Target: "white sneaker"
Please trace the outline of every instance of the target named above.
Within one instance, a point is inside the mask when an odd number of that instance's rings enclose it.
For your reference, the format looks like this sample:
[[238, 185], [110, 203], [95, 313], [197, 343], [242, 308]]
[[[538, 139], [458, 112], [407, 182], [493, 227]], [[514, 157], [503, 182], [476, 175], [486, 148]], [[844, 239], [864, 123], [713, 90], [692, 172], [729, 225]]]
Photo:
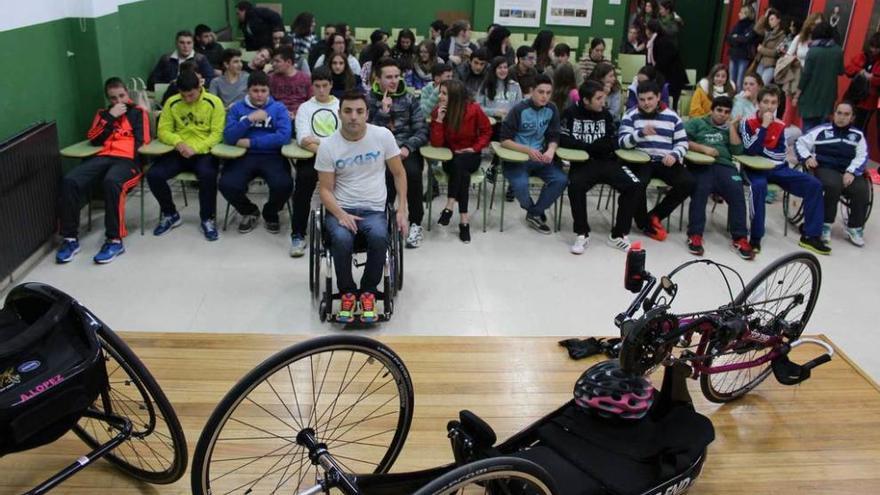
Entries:
[[858, 247], [864, 247], [865, 244], [863, 236], [863, 228], [851, 228], [847, 227], [845, 230], [846, 237], [852, 244]]
[[409, 228], [409, 232], [405, 243], [407, 248], [419, 248], [423, 239], [423, 230], [421, 226], [416, 224], [411, 224]]
[[631, 248], [631, 243], [628, 236], [623, 236], [618, 238], [612, 237], [609, 233], [606, 243], [610, 246], [623, 251], [627, 251]]
[[831, 238], [832, 224], [828, 223], [823, 223], [821, 235], [821, 239], [825, 244], [830, 244]]
[[578, 255], [582, 254], [588, 246], [590, 240], [589, 236], [582, 235], [578, 235], [570, 248], [570, 252], [573, 254]]

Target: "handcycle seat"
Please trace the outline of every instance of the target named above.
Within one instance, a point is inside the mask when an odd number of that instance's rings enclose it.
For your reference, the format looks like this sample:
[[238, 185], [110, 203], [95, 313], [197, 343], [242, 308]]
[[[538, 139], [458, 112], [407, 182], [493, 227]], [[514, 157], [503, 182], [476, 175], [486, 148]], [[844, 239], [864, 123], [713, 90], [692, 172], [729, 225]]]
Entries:
[[83, 316], [74, 301], [64, 294], [47, 294], [48, 287], [41, 284], [26, 284], [15, 289], [8, 295], [6, 306], [0, 310], [0, 456], [37, 447], [54, 441], [73, 427], [106, 386], [107, 376], [101, 349], [94, 330], [80, 320]]

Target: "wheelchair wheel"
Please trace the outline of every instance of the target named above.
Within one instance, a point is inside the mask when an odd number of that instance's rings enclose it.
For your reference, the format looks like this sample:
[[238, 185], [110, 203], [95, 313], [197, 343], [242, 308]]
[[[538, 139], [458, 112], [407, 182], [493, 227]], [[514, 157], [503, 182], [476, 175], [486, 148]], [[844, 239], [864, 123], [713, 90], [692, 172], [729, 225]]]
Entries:
[[318, 288], [319, 273], [320, 267], [316, 265], [320, 261], [319, 245], [316, 233], [317, 231], [316, 225], [317, 219], [314, 211], [311, 211], [309, 219], [309, 229], [308, 233], [309, 241], [309, 289], [314, 298]]
[[395, 286], [396, 284], [396, 292], [402, 291], [403, 286], [404, 268], [404, 241], [402, 233], [395, 230], [395, 234], [392, 237], [392, 242], [396, 241], [397, 276]]
[[552, 480], [546, 470], [531, 461], [512, 457], [495, 457], [460, 466], [433, 481], [416, 492], [415, 495], [487, 494], [498, 495], [518, 494], [527, 495], [552, 495], [558, 493]]
[[325, 278], [324, 291], [322, 292], [318, 291], [320, 299], [319, 308], [319, 316], [321, 321], [324, 322], [331, 316], [332, 312], [333, 293], [332, 290], [332, 279], [328, 274]]
[[390, 469], [403, 447], [412, 420], [413, 406], [413, 390], [408, 371], [401, 360], [392, 350], [380, 343], [364, 337], [335, 335], [310, 340], [292, 346], [270, 357], [241, 379], [226, 395], [211, 415], [202, 433], [195, 451], [192, 472], [192, 489], [194, 494], [245, 493], [297, 493], [315, 485], [316, 476], [323, 473], [308, 459], [308, 451], [294, 442], [297, 434], [309, 427], [347, 473], [385, 473]]
[[[805, 252], [796, 252], [780, 258], [765, 268], [753, 279], [746, 286], [734, 301], [734, 305], [748, 305], [754, 312], [749, 316], [751, 328], [767, 331], [779, 331], [778, 318], [785, 311], [783, 326], [788, 328], [788, 341], [794, 341], [800, 336], [809, 320], [816, 303], [821, 285], [821, 268], [815, 256]], [[727, 402], [737, 399], [756, 387], [771, 373], [771, 362], [762, 365], [729, 372], [701, 375], [700, 380], [702, 392], [707, 399], [714, 402]], [[706, 351], [707, 356], [719, 353], [706, 363], [711, 367], [737, 364], [752, 361], [771, 352], [773, 348], [754, 344], [740, 345], [716, 341], [710, 344]]]
[[[840, 203], [840, 212], [843, 225], [847, 226], [850, 215], [851, 205], [850, 199], [845, 196], [841, 195], [839, 203]], [[873, 187], [873, 183], [868, 175], [864, 176], [867, 182], [868, 194], [868, 199], [867, 208], [865, 214], [865, 223], [867, 226], [867, 221], [869, 220], [873, 207], [873, 200], [874, 196]]]
[[[105, 456], [107, 460], [135, 478], [154, 484], [166, 484], [175, 482], [185, 473], [188, 457], [185, 437], [177, 416], [167, 398], [151, 374], [127, 345], [111, 330], [102, 325], [97, 332], [106, 364], [109, 387], [108, 402], [99, 395], [92, 407], [100, 411], [104, 411], [128, 418], [132, 423], [132, 436]], [[74, 428], [75, 434], [94, 449], [116, 435], [118, 431], [105, 422], [83, 417]]]
[[798, 227], [804, 220], [804, 210], [802, 198], [796, 196], [786, 191], [783, 194], [783, 208], [785, 219], [793, 226]]

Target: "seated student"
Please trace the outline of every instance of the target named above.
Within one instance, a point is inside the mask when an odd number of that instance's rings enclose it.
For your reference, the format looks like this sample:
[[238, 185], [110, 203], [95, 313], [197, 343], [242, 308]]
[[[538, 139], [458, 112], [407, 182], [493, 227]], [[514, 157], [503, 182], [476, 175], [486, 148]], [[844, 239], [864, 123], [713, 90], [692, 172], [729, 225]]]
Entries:
[[589, 78], [592, 72], [599, 63], [613, 63], [605, 57], [606, 46], [604, 38], [594, 37], [591, 41], [589, 50], [584, 54], [579, 62], [578, 71], [583, 79]]
[[436, 44], [440, 44], [439, 43], [445, 35], [445, 33], [449, 27], [444, 21], [439, 19], [435, 19], [429, 26], [429, 40], [433, 41]]
[[332, 38], [336, 33], [336, 25], [328, 24], [323, 27], [323, 37], [317, 40], [315, 44], [311, 48], [308, 54], [308, 65], [313, 68], [317, 67], [316, 62], [320, 56], [324, 55], [328, 50], [332, 43]]
[[346, 56], [349, 67], [356, 74], [360, 74], [362, 69], [360, 63], [356, 57], [348, 53], [348, 43], [344, 34], [338, 33], [330, 36], [330, 43], [327, 48], [327, 51], [318, 58], [313, 66], [316, 68], [324, 65], [331, 55], [338, 53]]
[[216, 36], [209, 26], [204, 24], [200, 24], [195, 27], [195, 52], [206, 57], [214, 69], [214, 75], [218, 76], [222, 73], [223, 67], [223, 55], [224, 49], [222, 45], [216, 41]]
[[439, 105], [433, 110], [431, 121], [431, 146], [447, 147], [453, 151], [453, 160], [443, 163], [443, 168], [448, 176], [448, 196], [446, 205], [441, 213], [438, 223], [445, 226], [449, 224], [453, 213], [452, 209], [457, 201], [460, 216], [459, 237], [462, 242], [467, 243], [471, 241], [468, 214], [468, 204], [470, 188], [470, 176], [480, 167], [482, 150], [489, 145], [493, 133], [488, 119], [478, 104], [474, 102], [461, 81], [450, 80], [441, 83]]
[[661, 89], [660, 102], [669, 107], [670, 103], [669, 94], [669, 84], [665, 83], [662, 75], [651, 65], [646, 65], [641, 68], [628, 89], [628, 95], [626, 105], [627, 112], [637, 107], [639, 102], [637, 91], [639, 84], [646, 81], [654, 81]]
[[253, 59], [243, 66], [243, 71], [250, 73], [258, 71], [264, 71], [265, 67], [272, 59], [272, 54], [270, 49], [266, 47], [257, 49]]
[[604, 91], [607, 96], [605, 101], [606, 107], [614, 118], [615, 124], [619, 124], [621, 113], [621, 87], [617, 78], [615, 67], [609, 63], [601, 63], [596, 65], [591, 74], [590, 79], [598, 82], [603, 85]]
[[269, 77], [271, 93], [274, 98], [285, 105], [291, 119], [295, 118], [296, 112], [300, 105], [311, 98], [311, 83], [309, 75], [297, 69], [295, 62], [295, 54], [292, 45], [285, 45], [279, 48], [273, 58], [273, 71]]
[[417, 59], [417, 53], [415, 35], [410, 29], [404, 29], [399, 32], [395, 45], [391, 51], [391, 57], [398, 61], [402, 69], [405, 73], [409, 73], [413, 68]]
[[[277, 26], [272, 29], [272, 49], [276, 50], [283, 45], [293, 45], [293, 41], [288, 35], [284, 26]], [[301, 58], [297, 55], [296, 58], [298, 60]]]
[[219, 182], [219, 188], [224, 197], [242, 217], [237, 230], [243, 234], [253, 231], [259, 220], [261, 209], [247, 198], [248, 185], [254, 178], [261, 177], [269, 188], [269, 197], [262, 209], [262, 216], [267, 231], [276, 234], [280, 232], [279, 211], [283, 208], [293, 189], [293, 182], [287, 161], [280, 154], [281, 147], [290, 142], [291, 122], [285, 106], [271, 97], [269, 91], [269, 77], [263, 73], [255, 73], [248, 79], [248, 94], [244, 100], [235, 104], [227, 115], [223, 136], [225, 143], [248, 149], [243, 157], [228, 161], [224, 166]]
[[570, 65], [561, 66], [555, 71], [552, 79], [553, 87], [553, 92], [551, 96], [551, 102], [562, 112], [570, 105], [577, 103], [580, 99], [575, 76], [574, 68]]
[[379, 42], [370, 46], [370, 53], [362, 63], [361, 78], [363, 92], [369, 92], [374, 81], [374, 77], [373, 66], [377, 65], [379, 60], [386, 58], [391, 56], [391, 50], [385, 43]]
[[735, 87], [730, 79], [727, 66], [723, 64], [716, 64], [710, 71], [707, 77], [700, 80], [698, 83], [691, 101], [689, 111], [689, 117], [694, 118], [704, 117], [712, 112], [712, 106], [714, 98], [725, 96], [732, 98], [736, 95]]
[[494, 58], [487, 72], [485, 81], [477, 93], [477, 100], [486, 115], [496, 118], [499, 123], [504, 119], [513, 107], [523, 99], [522, 92], [518, 83], [510, 74], [507, 58], [502, 55]]
[[706, 220], [706, 208], [709, 196], [713, 193], [719, 194], [728, 205], [728, 224], [733, 242], [731, 248], [744, 260], [754, 260], [754, 253], [748, 241], [747, 213], [743, 189], [742, 177], [732, 159], [732, 155], [741, 154], [743, 150], [742, 143], [737, 130], [739, 122], [730, 120], [733, 102], [729, 95], [714, 97], [711, 106], [711, 113], [704, 117], [690, 119], [685, 125], [690, 150], [714, 157], [716, 161], [710, 165], [693, 164], [687, 167], [696, 182], [689, 208], [688, 238], [687, 245], [690, 253], [699, 256], [704, 255], [703, 236]]
[[[570, 64], [571, 47], [564, 43], [560, 43], [555, 45], [551, 53], [551, 63], [546, 66], [543, 73], [552, 79], [553, 79], [556, 68], [564, 64]], [[576, 80], [578, 83], [582, 80], [579, 73], [576, 71]]]
[[645, 189], [653, 176], [669, 184], [670, 189], [652, 211], [648, 212], [644, 188], [640, 194], [639, 202], [634, 215], [637, 226], [643, 230], [647, 236], [658, 241], [664, 241], [668, 235], [661, 221], [674, 211], [692, 192], [695, 184], [694, 179], [682, 164], [688, 148], [687, 136], [682, 122], [678, 115], [660, 102], [660, 89], [656, 82], [648, 81], [639, 84], [638, 89], [639, 104], [636, 108], [627, 112], [622, 119], [619, 134], [619, 147], [627, 149], [637, 149], [650, 155], [652, 162], [645, 164], [630, 164], [629, 168], [635, 173]]
[[479, 89], [486, 77], [486, 67], [489, 61], [487, 52], [485, 48], [481, 48], [474, 51], [467, 63], [463, 63], [456, 67], [454, 77], [463, 82], [471, 98], [475, 97]]
[[109, 263], [125, 251], [121, 239], [126, 235], [125, 216], [126, 193], [137, 185], [142, 175], [142, 166], [137, 151], [140, 146], [150, 141], [150, 129], [147, 111], [135, 105], [129, 97], [125, 84], [116, 76], [105, 81], [104, 92], [111, 106], [98, 110], [87, 136], [93, 146], [101, 146], [101, 150], [93, 157], [85, 160], [66, 174], [62, 180], [59, 206], [60, 230], [63, 241], [56, 254], [56, 263], [68, 263], [79, 252], [78, 229], [82, 199], [88, 196], [93, 186], [100, 183], [103, 187], [105, 203], [105, 241], [98, 253], [93, 257], [94, 262], [101, 264]]
[[[545, 212], [561, 195], [567, 185], [567, 178], [555, 156], [558, 145], [560, 129], [560, 118], [558, 110], [550, 101], [552, 90], [552, 83], [548, 77], [542, 74], [535, 78], [536, 85], [530, 97], [515, 105], [503, 122], [500, 134], [501, 145], [505, 148], [527, 154], [530, 160], [523, 163], [504, 163], [503, 174], [510, 184], [513, 194], [527, 214], [526, 220], [530, 227], [543, 234], [551, 235], [551, 228], [547, 225]], [[537, 176], [545, 182], [537, 202], [533, 202], [529, 190], [528, 176]]]
[[519, 47], [516, 52], [517, 59], [517, 63], [513, 72], [512, 76], [519, 84], [524, 96], [528, 96], [535, 85], [536, 78], [538, 73], [535, 67], [537, 58], [535, 49], [533, 47], [524, 45]]
[[[400, 159], [400, 152], [395, 138], [388, 129], [368, 124], [368, 106], [364, 95], [359, 92], [349, 92], [343, 95], [340, 107], [341, 124], [339, 131], [333, 134], [319, 146], [314, 168], [318, 171], [320, 196], [327, 213], [325, 226], [330, 238], [330, 250], [333, 257], [338, 289], [341, 294], [341, 305], [336, 321], [352, 322], [359, 302], [362, 322], [371, 322], [377, 319], [375, 308], [375, 294], [382, 278], [388, 242], [387, 221], [385, 209], [387, 199], [386, 168], [392, 175], [396, 190], [400, 192], [396, 222], [398, 228], [405, 234], [407, 227], [407, 178]], [[359, 289], [353, 280], [351, 258], [357, 232], [366, 237], [367, 257]], [[357, 157], [359, 165], [351, 166]]]
[[248, 73], [243, 73], [242, 68], [241, 52], [237, 49], [226, 49], [223, 53], [223, 66], [224, 70], [223, 75], [212, 80], [209, 87], [209, 91], [220, 98], [223, 102], [225, 108], [229, 108], [234, 104], [244, 99], [247, 92]]
[[346, 92], [354, 90], [362, 90], [362, 82], [360, 74], [354, 74], [348, 64], [346, 55], [334, 53], [330, 58], [329, 66], [332, 76], [332, 88], [331, 92], [337, 99]]
[[176, 43], [177, 49], [170, 54], [163, 55], [159, 60], [151, 72], [147, 81], [147, 86], [151, 91], [156, 83], [171, 83], [178, 77], [180, 70], [180, 64], [191, 59], [197, 64], [198, 71], [208, 84], [214, 76], [214, 70], [207, 58], [203, 55], [198, 53], [194, 50], [193, 34], [188, 31], [179, 31], [176, 35]]
[[436, 65], [444, 63], [436, 54], [436, 46], [433, 41], [425, 40], [418, 44], [415, 56], [413, 60], [412, 70], [405, 73], [405, 79], [407, 86], [416, 90], [420, 90], [429, 84], [433, 81], [432, 71]]
[[643, 39], [643, 33], [640, 29], [639, 26], [631, 24], [627, 30], [627, 34], [620, 52], [622, 54], [633, 54], [642, 55], [646, 54], [646, 45]]
[[[339, 129], [339, 100], [331, 94], [332, 77], [330, 71], [325, 67], [321, 67], [312, 72], [312, 98], [300, 106], [295, 122], [297, 143], [302, 147], [314, 153], [318, 152], [319, 146]], [[299, 257], [304, 255], [306, 245], [305, 238], [312, 198], [318, 177], [314, 167], [316, 160], [312, 159], [295, 161], [296, 178], [293, 196], [293, 213], [291, 221], [292, 231], [290, 256]]]
[[[407, 248], [418, 248], [423, 238], [421, 223], [424, 215], [422, 179], [424, 163], [419, 151], [428, 141], [428, 129], [426, 119], [421, 109], [419, 99], [413, 96], [407, 89], [397, 62], [389, 58], [379, 61], [376, 71], [377, 79], [367, 97], [369, 108], [369, 121], [374, 125], [390, 128], [400, 149], [400, 157], [404, 166], [409, 187], [407, 188], [409, 211], [409, 233], [405, 244]], [[392, 199], [395, 194], [395, 183], [389, 182], [389, 195]]]
[[316, 25], [315, 15], [310, 12], [301, 12], [296, 16], [291, 25], [291, 29], [292, 37], [290, 38], [293, 45], [297, 61], [305, 60], [306, 65], [311, 66], [310, 57], [312, 52], [318, 41], [314, 32]]
[[751, 227], [750, 242], [754, 251], [759, 254], [764, 233], [767, 186], [768, 182], [777, 184], [784, 190], [803, 199], [804, 221], [799, 246], [819, 254], [827, 255], [831, 253], [831, 248], [821, 239], [823, 214], [822, 209], [822, 184], [816, 177], [790, 168], [786, 161], [785, 123], [776, 118], [780, 93], [776, 86], [772, 85], [761, 88], [757, 94], [758, 112], [739, 123], [739, 131], [746, 154], [767, 158], [777, 166], [771, 170], [755, 170], [746, 168], [746, 175], [751, 184], [752, 201], [754, 210]]
[[845, 101], [837, 104], [831, 123], [824, 124], [813, 128], [797, 140], [796, 149], [798, 158], [821, 181], [824, 192], [824, 222], [821, 235], [824, 243], [830, 243], [831, 227], [835, 219], [841, 194], [850, 199], [850, 213], [845, 233], [850, 242], [859, 247], [864, 247], [863, 231], [868, 207], [868, 188], [873, 187], [863, 176], [867, 162], [868, 154], [866, 138], [862, 131], [853, 126], [854, 108], [852, 103]]
[[273, 29], [280, 26], [283, 29], [284, 24], [280, 14], [269, 8], [254, 6], [250, 1], [239, 1], [236, 5], [236, 12], [239, 23], [239, 27], [244, 35], [246, 50], [253, 51], [263, 47], [271, 46], [272, 34]]
[[200, 229], [207, 240], [214, 241], [220, 237], [215, 223], [218, 163], [210, 153], [211, 148], [221, 141], [225, 122], [225, 109], [220, 99], [202, 88], [196, 75], [191, 72], [184, 72], [177, 79], [179, 94], [169, 99], [163, 109], [158, 122], [158, 137], [161, 142], [174, 147], [175, 150], [157, 159], [146, 175], [150, 189], [160, 205], [161, 219], [152, 234], [159, 236], [182, 224], [181, 218], [175, 207], [167, 181], [184, 171], [190, 171], [196, 174], [199, 184], [200, 218]]
[[375, 47], [380, 44], [384, 45], [386, 48], [388, 44], [389, 33], [381, 29], [375, 29], [370, 36], [370, 43], [363, 48], [360, 52], [358, 59], [362, 66], [371, 57]]
[[[179, 69], [179, 73], [190, 72], [196, 75], [199, 80], [200, 87], [205, 87], [205, 79], [198, 71], [198, 66], [194, 60], [190, 59], [181, 63]], [[170, 83], [161, 98], [161, 107], [166, 104], [167, 100], [179, 93], [176, 82], [176, 80]]]
[[471, 26], [469, 22], [465, 20], [458, 20], [453, 23], [443, 39], [439, 41], [437, 49], [439, 57], [444, 61], [455, 67], [464, 62], [478, 49], [478, 46], [470, 40], [471, 34]]
[[433, 110], [436, 106], [439, 99], [439, 88], [441, 83], [448, 80], [453, 79], [453, 69], [451, 65], [445, 63], [441, 63], [434, 66], [432, 70], [433, 81], [422, 88], [420, 96], [420, 106], [421, 110], [424, 115], [430, 115]]
[[755, 73], [751, 72], [743, 75], [742, 90], [734, 97], [734, 107], [731, 116], [731, 120], [736, 120], [748, 118], [757, 113], [758, 107], [757, 94], [764, 85], [761, 77]]
[[590, 242], [590, 228], [587, 216], [587, 192], [598, 183], [607, 184], [617, 190], [619, 194], [616, 218], [611, 232], [605, 241], [608, 245], [624, 251], [630, 248], [629, 234], [635, 209], [642, 190], [641, 184], [627, 166], [619, 163], [614, 153], [616, 146], [616, 125], [612, 116], [605, 106], [606, 93], [602, 84], [596, 81], [587, 81], [579, 87], [580, 99], [576, 104], [567, 108], [562, 114], [560, 143], [562, 147], [587, 151], [590, 157], [588, 162], [573, 162], [569, 174], [569, 187], [568, 192], [573, 220], [573, 226], [576, 237], [570, 249], [573, 254], [582, 254]]

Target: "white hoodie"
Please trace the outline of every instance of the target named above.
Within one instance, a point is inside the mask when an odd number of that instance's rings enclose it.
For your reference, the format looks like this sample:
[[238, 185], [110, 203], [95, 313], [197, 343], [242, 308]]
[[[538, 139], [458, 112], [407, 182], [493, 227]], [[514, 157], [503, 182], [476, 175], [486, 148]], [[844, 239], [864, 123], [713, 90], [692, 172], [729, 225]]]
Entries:
[[300, 106], [295, 117], [295, 126], [297, 143], [301, 145], [304, 138], [311, 136], [317, 137], [322, 142], [336, 132], [339, 127], [340, 121], [338, 115], [339, 102], [337, 98], [331, 95], [328, 103], [320, 103], [314, 96]]

